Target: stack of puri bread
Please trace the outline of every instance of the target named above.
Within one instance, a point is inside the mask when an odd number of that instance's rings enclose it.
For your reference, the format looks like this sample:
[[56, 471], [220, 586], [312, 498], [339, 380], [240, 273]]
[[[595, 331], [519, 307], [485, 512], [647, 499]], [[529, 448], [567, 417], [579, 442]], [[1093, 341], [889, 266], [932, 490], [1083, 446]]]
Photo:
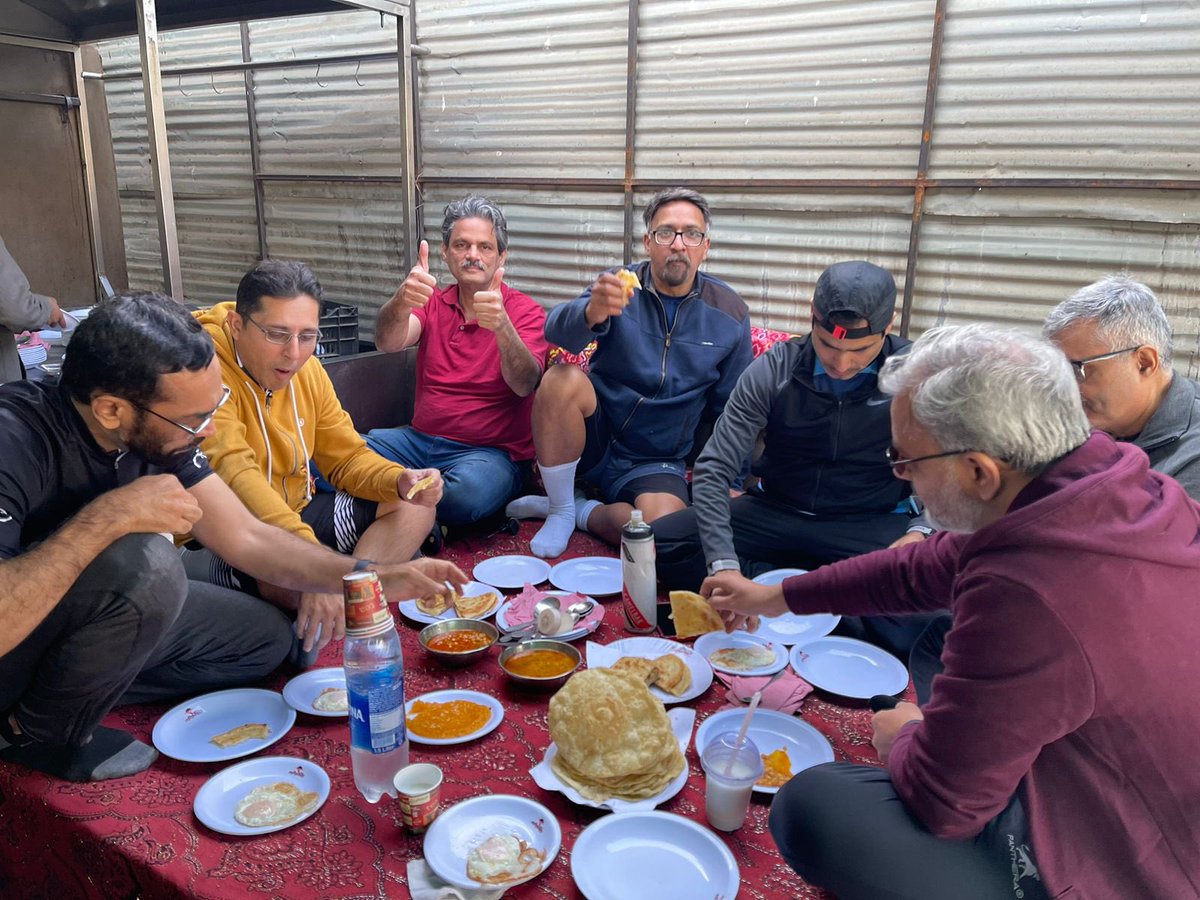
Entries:
[[639, 800], [659, 794], [684, 768], [685, 762], [662, 702], [652, 695], [644, 681], [632, 674], [605, 668], [578, 671], [549, 701], [549, 732], [558, 749], [550, 765], [559, 778], [589, 800], [600, 803], [610, 799]]

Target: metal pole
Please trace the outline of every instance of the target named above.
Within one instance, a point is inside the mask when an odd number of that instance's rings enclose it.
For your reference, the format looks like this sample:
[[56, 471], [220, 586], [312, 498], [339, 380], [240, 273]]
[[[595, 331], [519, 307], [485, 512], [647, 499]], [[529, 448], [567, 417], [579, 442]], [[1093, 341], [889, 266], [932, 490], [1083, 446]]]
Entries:
[[71, 54], [72, 74], [78, 99], [78, 136], [84, 181], [86, 213], [88, 222], [93, 271], [92, 290], [94, 299], [99, 297], [99, 277], [104, 271], [104, 259], [92, 149], [83, 68], [82, 52], [77, 46]]
[[[253, 69], [248, 66], [243, 73], [246, 97], [249, 146], [254, 188], [257, 234], [260, 261], [268, 258], [268, 249], [265, 220], [265, 206], [264, 185], [260, 178], [261, 170], [258, 139]], [[249, 64], [251, 57], [248, 22], [240, 21], [241, 46], [243, 61]]]
[[632, 263], [632, 254], [634, 215], [633, 204], [636, 122], [637, 73], [639, 10], [639, 0], [629, 0], [627, 36], [626, 128], [625, 139], [625, 163], [623, 191], [624, 233], [623, 263], [627, 266]]
[[402, 197], [405, 240], [402, 250], [403, 266], [402, 272], [408, 272], [416, 261], [416, 249], [423, 235], [423, 222], [419, 212], [417, 177], [415, 118], [415, 95], [417, 84], [412, 48], [413, 35], [410, 10], [398, 17], [398, 67], [402, 146], [401, 151], [401, 173], [403, 181]]
[[160, 250], [163, 264], [164, 286], [168, 293], [177, 299], [183, 299], [183, 288], [178, 244], [172, 180], [171, 176], [162, 92], [155, 0], [137, 0], [139, 39], [152, 173], [158, 219]]
[[911, 319], [924, 199], [927, 186], [928, 165], [932, 139], [932, 132], [944, 32], [945, 0], [936, 0], [922, 129], [913, 205], [901, 315], [900, 334], [907, 337]]

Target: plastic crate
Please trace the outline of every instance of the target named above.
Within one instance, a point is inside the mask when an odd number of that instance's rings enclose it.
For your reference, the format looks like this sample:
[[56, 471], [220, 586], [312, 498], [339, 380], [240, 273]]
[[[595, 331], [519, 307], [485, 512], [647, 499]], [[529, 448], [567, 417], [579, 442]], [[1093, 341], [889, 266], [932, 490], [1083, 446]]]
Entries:
[[324, 301], [318, 324], [323, 335], [317, 347], [317, 355], [323, 359], [327, 359], [359, 353], [359, 341], [358, 337], [359, 323], [357, 306], [329, 301]]

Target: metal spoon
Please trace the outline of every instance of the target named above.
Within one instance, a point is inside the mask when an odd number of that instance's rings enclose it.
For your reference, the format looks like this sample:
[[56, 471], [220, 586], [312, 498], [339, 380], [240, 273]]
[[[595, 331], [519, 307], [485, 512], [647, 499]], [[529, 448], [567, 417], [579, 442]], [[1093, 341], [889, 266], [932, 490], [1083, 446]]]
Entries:
[[571, 628], [575, 627], [581, 619], [591, 612], [595, 605], [595, 601], [585, 600], [571, 604], [565, 611], [572, 619]]

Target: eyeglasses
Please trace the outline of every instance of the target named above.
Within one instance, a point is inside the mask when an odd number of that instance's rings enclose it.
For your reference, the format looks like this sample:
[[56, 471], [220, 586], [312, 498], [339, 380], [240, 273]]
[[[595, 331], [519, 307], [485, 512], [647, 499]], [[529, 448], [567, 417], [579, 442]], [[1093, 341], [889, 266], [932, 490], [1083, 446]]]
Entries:
[[247, 314], [243, 317], [249, 321], [264, 334], [265, 339], [272, 344], [281, 345], [287, 345], [294, 339], [303, 347], [312, 346], [316, 344], [322, 336], [321, 330], [305, 331], [295, 333], [285, 330], [264, 327]]
[[231, 395], [231, 390], [228, 386], [222, 385], [223, 394], [217, 405], [202, 420], [198, 426], [192, 427], [165, 416], [147, 407], [133, 401], [128, 401], [135, 407], [168, 422], [193, 436], [198, 436], [207, 429], [212, 422], [216, 413], [229, 399]]
[[907, 458], [898, 458], [900, 455], [898, 450], [893, 446], [888, 446], [885, 451], [885, 455], [888, 461], [889, 466], [894, 469], [898, 467], [912, 464], [918, 462], [957, 455], [965, 453], [974, 452], [969, 449], [964, 449], [941, 452], [939, 453]]
[[1124, 354], [1137, 351], [1143, 345], [1136, 345], [1126, 348], [1092, 356], [1077, 360], [1068, 360], [1074, 372], [1078, 382], [1085, 382], [1087, 373], [1085, 368], [1088, 364], [1120, 356]]
[[681, 231], [668, 227], [660, 227], [650, 232], [656, 244], [667, 246], [673, 243], [677, 236], [681, 236], [684, 246], [694, 248], [700, 246], [706, 237], [706, 232], [694, 228]]

